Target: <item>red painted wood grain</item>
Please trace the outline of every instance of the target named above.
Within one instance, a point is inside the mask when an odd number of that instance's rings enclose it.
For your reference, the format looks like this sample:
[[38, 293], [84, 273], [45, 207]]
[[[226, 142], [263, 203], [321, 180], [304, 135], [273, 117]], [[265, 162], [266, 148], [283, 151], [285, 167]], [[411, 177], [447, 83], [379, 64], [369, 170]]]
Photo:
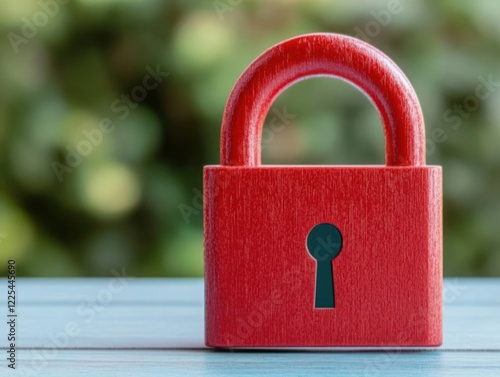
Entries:
[[[390, 59], [365, 43], [349, 37], [329, 34], [314, 34], [297, 37], [272, 47], [255, 60], [240, 77], [228, 100], [224, 114], [221, 137], [221, 165], [204, 167], [205, 295], [206, 345], [216, 347], [335, 346], [436, 346], [442, 343], [442, 183], [441, 167], [425, 166], [424, 124], [418, 100], [407, 79]], [[379, 110], [385, 129], [388, 166], [260, 166], [260, 137], [265, 114], [276, 95], [294, 81], [320, 74], [334, 75], [353, 83], [366, 93]], [[332, 310], [314, 308], [316, 262], [306, 251], [306, 237], [313, 226], [325, 222], [332, 223], [340, 229], [343, 237], [343, 250], [333, 262], [336, 305]]]
[[237, 81], [229, 97], [224, 111], [221, 130], [221, 165], [235, 165], [258, 166], [261, 160], [261, 135], [265, 117], [274, 99], [290, 85], [305, 78], [323, 75], [337, 77], [349, 82], [363, 91], [374, 104], [381, 116], [386, 136], [386, 165], [412, 166], [425, 165], [425, 140], [423, 115], [416, 95], [409, 81], [393, 61], [381, 52], [370, 45], [354, 38], [335, 34], [310, 34], [287, 40], [267, 50], [249, 65]]

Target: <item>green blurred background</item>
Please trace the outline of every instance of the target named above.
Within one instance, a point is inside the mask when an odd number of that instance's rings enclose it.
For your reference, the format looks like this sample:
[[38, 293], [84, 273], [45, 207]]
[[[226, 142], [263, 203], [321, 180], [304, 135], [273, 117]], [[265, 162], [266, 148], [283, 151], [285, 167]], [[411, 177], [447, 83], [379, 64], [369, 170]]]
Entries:
[[[0, 7], [0, 166], [0, 251], [3, 274], [9, 257], [17, 260], [19, 276], [106, 276], [123, 267], [133, 276], [201, 276], [203, 266], [201, 193], [203, 164], [218, 164], [219, 130], [223, 107], [234, 82], [247, 65], [265, 49], [289, 37], [308, 32], [336, 32], [361, 37], [389, 55], [408, 76], [420, 98], [426, 122], [428, 163], [444, 166], [444, 212], [445, 274], [457, 276], [500, 276], [500, 85], [491, 84], [500, 80], [500, 3], [496, 1], [432, 1], [232, 0], [210, 1], [124, 0], [4, 0]], [[384, 134], [376, 111], [360, 92], [339, 80], [312, 79], [293, 86], [275, 101], [267, 118], [263, 141], [264, 163], [384, 164]], [[91, 145], [84, 134], [97, 130], [102, 119], [110, 118], [114, 128]], [[145, 91], [141, 88], [150, 68], [167, 72], [155, 88]], [[117, 103], [135, 93], [141, 101], [129, 100], [126, 110], [117, 111]]]

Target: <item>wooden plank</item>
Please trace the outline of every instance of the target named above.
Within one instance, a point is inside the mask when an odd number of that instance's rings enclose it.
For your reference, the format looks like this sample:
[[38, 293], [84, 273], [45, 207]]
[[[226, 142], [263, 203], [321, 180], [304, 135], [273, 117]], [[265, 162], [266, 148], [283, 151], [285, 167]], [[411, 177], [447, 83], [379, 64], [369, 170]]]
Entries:
[[[19, 347], [90, 348], [202, 348], [204, 331], [203, 285], [201, 280], [157, 280], [133, 280], [121, 291], [110, 296], [110, 301], [98, 304], [97, 297], [106, 298], [109, 279], [70, 280], [66, 279], [28, 280], [20, 279], [18, 287], [18, 319]], [[445, 301], [444, 320], [444, 344], [441, 350], [500, 350], [500, 306], [498, 302], [499, 280], [466, 280], [458, 280], [455, 287], [466, 287], [454, 290], [460, 294], [449, 295]], [[66, 326], [74, 324], [80, 329], [77, 335], [64, 335]], [[40, 297], [50, 298], [51, 292], [57, 292], [54, 299], [45, 302]], [[480, 302], [474, 298], [474, 293], [482, 297]], [[0, 345], [5, 348], [3, 341]]]
[[[208, 376], [275, 376], [315, 376], [336, 374], [350, 376], [467, 376], [476, 375], [497, 377], [500, 373], [500, 306], [498, 300], [500, 280], [461, 279], [452, 285], [448, 279], [449, 293], [445, 298], [444, 323], [445, 345], [438, 349], [413, 351], [409, 350], [353, 350], [332, 352], [328, 349], [300, 350], [274, 350], [270, 353], [257, 350], [221, 352], [203, 348], [203, 285], [201, 280], [132, 279], [123, 290], [112, 295], [110, 301], [96, 307], [90, 304], [108, 290], [109, 279], [20, 279], [18, 287], [18, 325], [17, 376], [93, 376], [97, 377], [120, 376], [174, 376], [185, 375]], [[65, 327], [72, 322], [77, 325], [80, 333], [69, 332], [65, 332]]]
[[[114, 286], [114, 278], [97, 278], [87, 279], [77, 278], [63, 279], [53, 278], [49, 279], [21, 278], [17, 280], [18, 298], [25, 304], [38, 304], [42, 305], [53, 304], [62, 305], [66, 304], [73, 305], [84, 301], [89, 297], [95, 297], [102, 290], [107, 290], [110, 283]], [[134, 278], [126, 280], [126, 284], [122, 293], [113, 295], [113, 303], [151, 304], [199, 303], [203, 302], [203, 280], [182, 278], [170, 279], [155, 279]], [[490, 278], [446, 278], [443, 284], [443, 297], [445, 305], [468, 305], [472, 304], [485, 305], [500, 305], [500, 279]], [[6, 295], [0, 295], [0, 305], [4, 305], [6, 301]], [[6, 286], [6, 281], [1, 281], [0, 289]]]
[[[72, 305], [83, 302], [88, 298], [94, 298], [101, 294], [105, 295], [107, 290], [113, 294], [113, 302], [118, 303], [144, 304], [165, 303], [175, 304], [180, 303], [199, 303], [203, 301], [203, 279], [188, 279], [184, 278], [170, 279], [142, 279], [132, 277], [119, 279], [120, 278], [71, 278], [67, 279], [53, 278], [46, 279], [32, 278], [19, 278], [16, 283], [19, 301], [24, 304], [57, 305], [65, 304]], [[6, 295], [0, 295], [0, 305], [4, 305], [6, 301]], [[0, 288], [6, 287], [6, 281], [1, 281]]]
[[[64, 347], [83, 348], [87, 347], [98, 348], [203, 348], [204, 320], [202, 306], [166, 306], [154, 305], [132, 306], [119, 304], [103, 307], [101, 311], [85, 312], [85, 315], [80, 315], [76, 306], [55, 306], [51, 307], [29, 306], [19, 308], [18, 326], [20, 335], [18, 345], [22, 347], [59, 347], [58, 342]], [[451, 306], [444, 310], [444, 343], [441, 350], [456, 350], [475, 349], [500, 350], [500, 306], [478, 306], [470, 307]], [[79, 333], [73, 336], [64, 336], [66, 326], [73, 327], [75, 322]]]
[[21, 368], [16, 375], [32, 376], [71, 377], [84, 376], [103, 377], [172, 376], [228, 377], [239, 376], [372, 376], [398, 377], [409, 376], [498, 377], [500, 368], [500, 354], [496, 352], [440, 352], [436, 351], [424, 352], [358, 352], [336, 353], [314, 352], [222, 352], [189, 350], [177, 351], [144, 350], [56, 350], [50, 353], [45, 350], [24, 350], [19, 352], [18, 364]]

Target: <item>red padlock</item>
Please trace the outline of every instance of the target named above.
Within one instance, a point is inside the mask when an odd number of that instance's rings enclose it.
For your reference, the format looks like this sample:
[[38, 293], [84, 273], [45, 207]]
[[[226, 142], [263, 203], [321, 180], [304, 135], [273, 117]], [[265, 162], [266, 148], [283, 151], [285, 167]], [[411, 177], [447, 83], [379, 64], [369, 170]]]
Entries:
[[[221, 135], [221, 165], [204, 167], [206, 344], [212, 347], [375, 346], [439, 346], [442, 342], [442, 167], [425, 165], [425, 134], [422, 112], [414, 90], [400, 69], [384, 54], [360, 40], [336, 34], [310, 34], [287, 40], [267, 50], [244, 71], [231, 93], [224, 112]], [[386, 141], [386, 166], [262, 166], [260, 162], [261, 136], [264, 119], [273, 101], [285, 88], [301, 79], [320, 75], [339, 77], [361, 89], [375, 105], [382, 119]]]

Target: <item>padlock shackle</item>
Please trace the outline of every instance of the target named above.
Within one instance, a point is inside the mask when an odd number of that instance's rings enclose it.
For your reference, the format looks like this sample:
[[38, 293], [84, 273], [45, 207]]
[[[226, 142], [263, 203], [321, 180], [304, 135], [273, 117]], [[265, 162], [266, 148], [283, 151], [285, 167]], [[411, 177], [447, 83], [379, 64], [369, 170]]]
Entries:
[[267, 50], [251, 63], [238, 79], [226, 103], [221, 126], [221, 165], [251, 167], [261, 165], [261, 146], [262, 130], [266, 116], [274, 99], [288, 87], [299, 80], [316, 76], [333, 76], [344, 80], [359, 88], [372, 102], [380, 114], [384, 128], [386, 144], [386, 166], [414, 166], [425, 165], [425, 128], [421, 108], [415, 92], [409, 81], [396, 64], [383, 53], [363, 41], [339, 34], [320, 33], [299, 36], [280, 43]]

